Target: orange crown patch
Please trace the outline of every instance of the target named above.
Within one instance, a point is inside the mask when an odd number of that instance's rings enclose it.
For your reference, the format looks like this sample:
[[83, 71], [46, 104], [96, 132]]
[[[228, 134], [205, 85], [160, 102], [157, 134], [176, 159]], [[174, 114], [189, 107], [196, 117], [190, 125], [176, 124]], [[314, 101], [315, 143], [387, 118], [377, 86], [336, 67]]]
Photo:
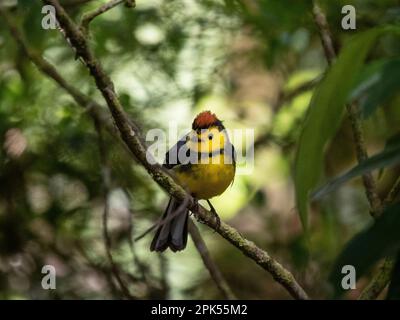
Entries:
[[223, 127], [221, 121], [217, 118], [215, 114], [214, 114], [209, 111], [204, 111], [197, 115], [193, 122], [192, 127], [193, 130], [204, 129], [214, 126]]

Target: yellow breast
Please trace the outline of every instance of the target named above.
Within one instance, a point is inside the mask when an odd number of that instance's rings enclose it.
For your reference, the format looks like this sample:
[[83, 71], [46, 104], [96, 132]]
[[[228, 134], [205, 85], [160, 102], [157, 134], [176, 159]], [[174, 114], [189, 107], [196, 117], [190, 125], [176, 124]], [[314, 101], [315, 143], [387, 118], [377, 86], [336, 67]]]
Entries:
[[234, 165], [231, 163], [224, 164], [224, 155], [223, 154], [212, 157], [213, 163], [208, 163], [192, 164], [189, 166], [180, 166], [174, 169], [178, 180], [185, 187], [198, 199], [209, 199], [224, 192], [234, 179], [235, 169]]

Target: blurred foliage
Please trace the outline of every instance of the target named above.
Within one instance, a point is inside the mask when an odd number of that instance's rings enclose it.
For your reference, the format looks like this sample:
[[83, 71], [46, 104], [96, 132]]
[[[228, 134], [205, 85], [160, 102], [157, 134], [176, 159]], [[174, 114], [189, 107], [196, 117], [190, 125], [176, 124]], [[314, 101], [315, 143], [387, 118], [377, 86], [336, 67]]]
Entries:
[[342, 271], [342, 267], [346, 265], [350, 265], [355, 267], [357, 277], [362, 277], [369, 268], [378, 260], [384, 257], [390, 257], [396, 254], [400, 248], [400, 238], [398, 235], [398, 229], [400, 225], [399, 210], [399, 203], [386, 209], [375, 223], [364, 231], [356, 235], [349, 243], [338, 258], [334, 266], [330, 279], [335, 289], [335, 295], [342, 293], [343, 289], [340, 284], [343, 276]]
[[370, 157], [364, 161], [358, 164], [347, 172], [340, 176], [330, 180], [327, 184], [315, 191], [312, 195], [312, 199], [316, 200], [322, 197], [336, 188], [342, 184], [356, 177], [361, 176], [374, 170], [378, 169], [382, 169], [386, 167], [391, 167], [398, 164], [400, 161], [400, 143], [399, 139], [400, 135], [397, 135], [393, 138], [389, 139], [383, 151], [374, 155]]
[[364, 68], [356, 82], [355, 88], [350, 97], [359, 101], [361, 111], [364, 117], [368, 117], [380, 106], [384, 103], [386, 99], [389, 99], [398, 92], [400, 88], [400, 63], [399, 59], [386, 59], [371, 63]]
[[[125, 109], [145, 133], [150, 128], [166, 128], [175, 123], [182, 134], [187, 131], [195, 114], [204, 109], [215, 111], [229, 129], [250, 128], [255, 130], [256, 149], [254, 169], [251, 174], [237, 176], [233, 186], [213, 202], [221, 217], [291, 270], [312, 298], [329, 297], [328, 276], [336, 258], [349, 239], [371, 222], [362, 184], [359, 179], [347, 183], [310, 207], [310, 237], [306, 240], [296, 211], [292, 176], [294, 159], [305, 117], [314, 91], [312, 86], [300, 91], [289, 99], [281, 99], [307, 82], [325, 74], [326, 62], [312, 14], [311, 1], [239, 0], [198, 1], [192, 0], [138, 0], [134, 10], [121, 5], [96, 18], [91, 24], [89, 42], [114, 82]], [[4, 21], [0, 22], [0, 299], [122, 298], [106, 257], [102, 235], [103, 190], [96, 131], [90, 118], [64, 91], [32, 65], [8, 31]], [[131, 292], [136, 298], [221, 298], [192, 243], [181, 253], [149, 254], [150, 235], [132, 245], [132, 240], [151, 225], [161, 214], [166, 204], [166, 196], [142, 169], [111, 136], [106, 136], [112, 179], [109, 226], [112, 242], [112, 253]], [[400, 116], [398, 84], [398, 63], [400, 43], [394, 36], [384, 35], [369, 50], [364, 69], [353, 74], [345, 68], [336, 76], [328, 101], [321, 98], [316, 107], [327, 108], [339, 97], [349, 98], [342, 90], [343, 83], [358, 76], [361, 84], [356, 97], [363, 97], [370, 116], [362, 121], [370, 154], [383, 150], [387, 140], [399, 131]], [[100, 103], [104, 103], [84, 65], [78, 60], [58, 30], [42, 30], [41, 1], [19, 0], [9, 2], [10, 13], [23, 32], [30, 46], [54, 64], [66, 80]], [[216, 262], [237, 296], [244, 299], [289, 298], [289, 294], [264, 271], [209, 229], [201, 227], [201, 231]], [[370, 0], [322, 1], [337, 49], [345, 49], [353, 36], [384, 24], [395, 24], [400, 22], [400, 7], [397, 0], [374, 1]], [[321, 152], [322, 177], [316, 182], [322, 183], [356, 165], [349, 121], [343, 118], [337, 121], [331, 142]], [[84, 12], [95, 9], [106, 1], [94, 0], [82, 1], [60, 0], [77, 22]], [[357, 9], [357, 31], [341, 30], [341, 7], [352, 3]], [[385, 188], [379, 191], [384, 195], [399, 177], [400, 169], [398, 165], [373, 174]], [[55, 265], [57, 272], [57, 290], [43, 290], [41, 269], [44, 264]], [[359, 282], [354, 298], [374, 273], [368, 271]], [[358, 51], [349, 53], [351, 59], [357, 60]], [[313, 130], [310, 139], [323, 134]], [[327, 126], [333, 126], [335, 121], [328, 119]]]

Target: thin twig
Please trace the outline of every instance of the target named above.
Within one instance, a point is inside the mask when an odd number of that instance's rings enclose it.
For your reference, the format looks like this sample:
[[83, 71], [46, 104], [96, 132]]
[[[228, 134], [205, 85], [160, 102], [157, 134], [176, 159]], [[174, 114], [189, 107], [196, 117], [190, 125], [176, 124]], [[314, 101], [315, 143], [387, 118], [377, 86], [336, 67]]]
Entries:
[[123, 3], [127, 0], [110, 0], [110, 1], [104, 4], [98, 8], [90, 12], [83, 15], [82, 18], [81, 23], [81, 27], [84, 32], [87, 32], [90, 22], [100, 15], [108, 11], [122, 3]]
[[384, 205], [386, 206], [394, 202], [398, 195], [400, 195], [400, 177], [398, 177], [397, 180], [392, 187], [384, 201]]
[[213, 214], [200, 205], [178, 184], [175, 181], [148, 153], [137, 125], [133, 122], [129, 121], [114, 89], [114, 86], [108, 75], [105, 73], [102, 66], [89, 47], [85, 36], [71, 19], [62, 7], [57, 0], [42, 0], [45, 4], [49, 4], [55, 6], [57, 19], [62, 28], [70, 41], [70, 45], [75, 49], [77, 54], [85, 63], [95, 81], [107, 104], [122, 138], [132, 153], [147, 171], [153, 179], [156, 182], [167, 192], [178, 200], [183, 201], [185, 197], [189, 197], [189, 208], [199, 219], [217, 232], [260, 266], [272, 274], [274, 279], [284, 287], [295, 299], [309, 299], [303, 288], [297, 282], [291, 273], [287, 270], [266, 252], [258, 247], [253, 243], [244, 238], [237, 230], [222, 222], [219, 228], [216, 223]]
[[104, 193], [104, 209], [102, 218], [103, 230], [103, 237], [105, 246], [106, 254], [110, 264], [112, 272], [119, 285], [122, 292], [125, 297], [129, 299], [133, 299], [134, 298], [125, 284], [120, 275], [119, 268], [113, 258], [111, 251], [111, 239], [108, 232], [108, 221], [110, 205], [109, 201], [109, 197], [111, 189], [111, 170], [108, 164], [107, 153], [103, 136], [100, 123], [95, 120], [95, 127], [97, 132], [98, 138], [98, 143], [101, 165], [102, 177]]
[[[313, 8], [314, 20], [318, 28], [320, 34], [322, 46], [323, 46], [327, 61], [331, 65], [336, 58], [337, 54], [335, 50], [328, 23], [325, 15], [316, 0], [313, 1]], [[359, 163], [365, 161], [368, 157], [367, 153], [357, 104], [355, 102], [346, 105], [347, 111], [352, 128], [354, 143], [355, 141], [357, 159]], [[371, 215], [375, 217], [379, 216], [382, 211], [382, 204], [377, 192], [376, 184], [374, 179], [372, 173], [367, 173], [362, 176], [363, 183], [365, 188], [366, 195], [370, 205]]]
[[336, 58], [336, 54], [334, 46], [332, 39], [333, 39], [327, 21], [326, 17], [316, 0], [313, 0], [313, 12], [314, 20], [318, 28], [322, 44], [326, 58], [329, 64], [332, 64]]
[[73, 8], [87, 3], [92, 1], [94, 0], [64, 0], [63, 2], [62, 0], [62, 5], [66, 8]]
[[387, 285], [389, 284], [395, 262], [392, 257], [388, 257], [382, 264], [378, 272], [371, 281], [362, 292], [358, 298], [358, 300], [375, 300]]
[[123, 299], [124, 297], [123, 293], [119, 289], [114, 281], [112, 276], [113, 272], [111, 268], [109, 266], [105, 266], [96, 262], [88, 255], [86, 251], [80, 243], [76, 245], [78, 251], [85, 260], [88, 265], [92, 268], [98, 272], [101, 272], [106, 278], [110, 288], [112, 296], [115, 297]]
[[168, 299], [169, 293], [168, 273], [169, 265], [168, 260], [164, 253], [158, 253], [159, 260], [160, 264], [161, 286], [163, 297], [164, 299]]
[[[355, 141], [357, 157], [359, 164], [369, 158], [366, 150], [364, 138], [362, 130], [362, 126], [359, 117], [358, 105], [354, 102], [346, 105], [346, 107], [352, 128], [354, 141]], [[365, 189], [366, 195], [369, 202], [371, 211], [371, 215], [375, 218], [379, 217], [382, 212], [382, 203], [378, 195], [377, 190], [376, 183], [371, 172], [362, 175], [362, 178]]]
[[[387, 257], [384, 261], [380, 267], [378, 272], [371, 281], [365, 289], [363, 290], [358, 299], [361, 300], [369, 300], [376, 299], [382, 291], [389, 283], [391, 279], [393, 270], [395, 266], [395, 261], [393, 257]], [[383, 202], [384, 207], [386, 207], [395, 201], [396, 197], [400, 192], [400, 177], [394, 184], [389, 192]]]
[[315, 78], [305, 82], [292, 89], [287, 91], [288, 92], [282, 91], [280, 94], [276, 102], [272, 107], [273, 111], [278, 111], [284, 104], [284, 103], [288, 102], [292, 100], [298, 96], [312, 89], [321, 81], [322, 77], [321, 75]]
[[138, 268], [140, 273], [143, 280], [147, 280], [147, 267], [139, 258], [137, 253], [135, 244], [133, 240], [134, 231], [134, 227], [132, 221], [134, 216], [130, 210], [130, 216], [128, 228], [128, 234], [129, 232], [128, 238], [128, 242], [133, 258], [133, 262]]
[[209, 272], [211, 277], [222, 294], [225, 299], [231, 300], [235, 300], [236, 298], [227, 282], [226, 281], [218, 267], [212, 259], [207, 247], [197, 227], [193, 221], [189, 218], [189, 232], [194, 243], [202, 259], [205, 266]]
[[[282, 91], [279, 96], [277, 100], [271, 107], [275, 113], [279, 111], [285, 103], [289, 102], [298, 96], [308, 91], [313, 89], [321, 80], [323, 76], [319, 76], [311, 80], [303, 83], [293, 89], [289, 90], [286, 92]], [[282, 147], [289, 145], [284, 142], [285, 138], [279, 138], [273, 134], [273, 128], [269, 128], [268, 130], [259, 136], [257, 138], [254, 143], [254, 146], [251, 146], [255, 150], [271, 142]], [[250, 152], [250, 147], [249, 148], [248, 152]]]

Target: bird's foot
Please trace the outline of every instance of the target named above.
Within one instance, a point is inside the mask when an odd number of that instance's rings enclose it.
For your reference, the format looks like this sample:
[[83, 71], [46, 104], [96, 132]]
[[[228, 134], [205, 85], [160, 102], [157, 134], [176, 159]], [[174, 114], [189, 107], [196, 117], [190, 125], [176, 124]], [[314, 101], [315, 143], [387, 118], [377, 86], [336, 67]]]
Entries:
[[216, 228], [214, 232], [215, 232], [219, 231], [221, 224], [221, 220], [219, 216], [216, 211], [211, 211], [213, 214], [216, 221]]
[[199, 210], [199, 206], [200, 206], [198, 201], [199, 200], [194, 197], [193, 199], [194, 201], [194, 210], [192, 210], [190, 211], [199, 223], [200, 222], [201, 222], [198, 217], [197, 215], [193, 214], [193, 211], [198, 212]]

